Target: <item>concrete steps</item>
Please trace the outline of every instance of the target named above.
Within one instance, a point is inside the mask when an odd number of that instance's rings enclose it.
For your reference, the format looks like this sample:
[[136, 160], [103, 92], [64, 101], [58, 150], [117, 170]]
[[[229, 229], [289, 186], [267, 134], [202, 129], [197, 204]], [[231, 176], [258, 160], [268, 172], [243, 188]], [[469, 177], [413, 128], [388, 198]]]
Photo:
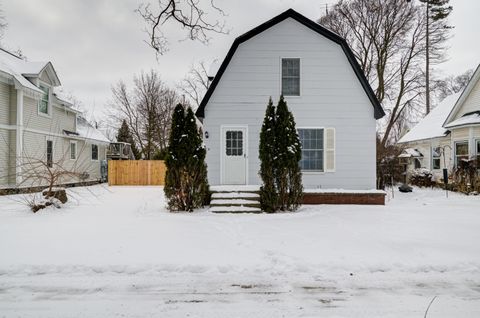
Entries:
[[259, 195], [257, 191], [228, 191], [212, 190], [212, 197], [209, 211], [216, 213], [261, 213], [260, 204], [260, 199]]

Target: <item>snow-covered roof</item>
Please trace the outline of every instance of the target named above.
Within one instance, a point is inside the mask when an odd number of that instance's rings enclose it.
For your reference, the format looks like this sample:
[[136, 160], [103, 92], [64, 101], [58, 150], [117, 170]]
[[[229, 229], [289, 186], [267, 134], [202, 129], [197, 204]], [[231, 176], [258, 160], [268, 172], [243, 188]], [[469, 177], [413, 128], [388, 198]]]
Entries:
[[60, 83], [54, 69], [50, 62], [32, 62], [26, 61], [15, 55], [5, 50], [0, 48], [0, 74], [9, 79], [13, 80], [14, 84], [18, 84], [27, 89], [39, 93], [43, 92], [26, 78], [28, 77], [37, 76], [46, 68], [49, 67], [55, 76], [54, 75], [55, 84], [61, 85]]
[[207, 75], [210, 78], [214, 78], [217, 73], [219, 69], [221, 64], [219, 60], [217, 60], [217, 59], [213, 61], [208, 70]]
[[448, 115], [445, 119], [443, 126], [449, 125], [450, 127], [451, 122], [462, 108], [463, 105], [470, 95], [475, 88], [477, 84], [480, 80], [480, 64], [479, 64], [476, 69], [474, 73], [470, 79], [467, 85], [459, 97], [457, 102], [453, 108], [451, 110]]
[[110, 143], [110, 141], [97, 129], [90, 125], [86, 119], [78, 115], [77, 120], [77, 132], [79, 137], [94, 140], [100, 142], [106, 143]]
[[446, 124], [445, 128], [450, 128], [468, 125], [480, 124], [480, 111], [475, 111], [477, 112], [468, 113], [457, 119], [451, 122], [447, 125]]
[[423, 154], [418, 151], [417, 149], [411, 148], [407, 148], [402, 151], [402, 153], [397, 157], [402, 158], [420, 157], [423, 157]]
[[447, 129], [443, 127], [443, 124], [449, 114], [455, 105], [457, 101], [460, 96], [460, 93], [456, 93], [451, 95], [447, 97], [415, 126], [398, 141], [398, 143], [403, 143], [427, 139], [446, 136], [447, 132]]

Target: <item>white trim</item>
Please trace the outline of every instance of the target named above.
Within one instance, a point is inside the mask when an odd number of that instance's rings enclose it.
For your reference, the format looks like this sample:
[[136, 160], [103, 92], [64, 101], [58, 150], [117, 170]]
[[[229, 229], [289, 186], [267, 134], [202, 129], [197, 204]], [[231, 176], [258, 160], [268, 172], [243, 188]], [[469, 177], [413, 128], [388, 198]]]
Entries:
[[[297, 133], [298, 135], [298, 130], [301, 129], [322, 129], [323, 131], [323, 150], [322, 148], [323, 154], [323, 169], [322, 171], [318, 170], [303, 170], [301, 169], [302, 174], [309, 175], [322, 175], [326, 173], [326, 164], [325, 166], [326, 160], [326, 150], [325, 152], [326, 143], [325, 132], [326, 128], [324, 127], [303, 126], [302, 126], [298, 126], [300, 127], [296, 127]], [[300, 137], [299, 135], [299, 139], [300, 141]]]
[[460, 109], [473, 90], [476, 84], [480, 79], [480, 64], [479, 64], [476, 69], [469, 82], [465, 88], [462, 92], [460, 96], [444, 122], [442, 126], [443, 127], [447, 126], [457, 114]]
[[456, 168], [457, 166], [457, 150], [456, 145], [460, 143], [467, 143], [467, 148], [468, 150], [467, 157], [470, 158], [470, 143], [468, 139], [459, 139], [457, 140], [452, 140], [453, 142], [453, 152], [452, 150], [453, 156], [453, 167]]
[[23, 90], [19, 89], [16, 96], [16, 154], [15, 152], [16, 158], [16, 184], [20, 184], [23, 180], [22, 176], [23, 156], [23, 151], [24, 145], [23, 141], [24, 131], [23, 123], [24, 107], [24, 101]]
[[298, 56], [280, 56], [279, 61], [279, 79], [280, 77], [279, 84], [279, 90], [280, 94], [278, 95], [283, 95], [282, 89], [283, 76], [282, 71], [282, 60], [285, 59], [298, 59], [299, 61], [299, 95], [284, 95], [282, 96], [286, 99], [287, 98], [291, 98], [295, 99], [300, 98], [303, 96], [303, 88], [302, 77], [303, 79], [302, 72], [302, 58]]
[[224, 179], [224, 164], [225, 150], [224, 146], [226, 142], [225, 141], [225, 133], [226, 129], [245, 129], [244, 147], [245, 163], [245, 185], [249, 185], [249, 159], [248, 144], [249, 140], [248, 125], [220, 125], [220, 184], [225, 186]]
[[37, 102], [37, 114], [42, 117], [51, 118], [52, 118], [52, 100], [51, 102], [52, 96], [52, 92], [53, 88], [48, 84], [40, 80], [38, 80], [39, 84], [38, 85], [39, 89], [41, 89], [40, 86], [42, 86], [48, 89], [48, 98], [47, 109], [47, 113], [44, 113], [40, 111], [40, 104], [42, 103], [43, 99], [43, 94]]
[[[77, 142], [78, 141], [70, 140], [69, 145], [69, 159], [72, 160], [77, 160], [78, 155]], [[75, 158], [72, 158], [72, 147], [73, 143], [75, 146]]]
[[[94, 143], [91, 143], [90, 146], [90, 158], [92, 162], [98, 162], [100, 157], [100, 153], [99, 152], [100, 148], [98, 144]], [[97, 146], [97, 159], [93, 159], [92, 156], [93, 158], [93, 148], [92, 148], [94, 145]]]

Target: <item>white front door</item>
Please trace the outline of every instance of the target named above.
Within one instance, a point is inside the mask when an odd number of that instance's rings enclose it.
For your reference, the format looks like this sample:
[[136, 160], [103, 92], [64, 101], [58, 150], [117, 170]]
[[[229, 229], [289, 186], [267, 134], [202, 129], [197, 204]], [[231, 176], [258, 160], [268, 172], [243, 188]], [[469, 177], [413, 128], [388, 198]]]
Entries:
[[224, 127], [222, 130], [222, 147], [223, 169], [223, 184], [241, 185], [246, 183], [246, 175], [247, 155], [246, 151], [247, 129], [246, 127]]

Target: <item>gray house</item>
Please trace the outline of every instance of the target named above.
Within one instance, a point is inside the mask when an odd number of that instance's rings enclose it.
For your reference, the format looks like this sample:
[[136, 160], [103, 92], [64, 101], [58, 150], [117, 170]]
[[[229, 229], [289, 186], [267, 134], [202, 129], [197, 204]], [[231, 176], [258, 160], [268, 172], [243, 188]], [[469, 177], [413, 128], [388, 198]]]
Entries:
[[71, 183], [100, 180], [101, 161], [105, 159], [105, 155], [109, 142], [107, 138], [83, 119], [80, 113], [72, 107], [72, 103], [62, 96], [57, 90], [60, 85], [60, 81], [54, 68], [50, 62], [28, 62], [7, 51], [0, 49], [0, 188], [39, 186], [45, 183], [40, 174], [47, 171], [46, 166], [55, 169], [63, 169], [74, 172], [71, 176], [65, 176], [60, 183]]
[[203, 123], [204, 140], [207, 150], [208, 179], [211, 185], [259, 185], [261, 181], [258, 175], [260, 164], [258, 157], [259, 135], [267, 103], [270, 97], [277, 103], [280, 94], [284, 96], [295, 118], [302, 145], [302, 167], [304, 187], [308, 189], [336, 189], [367, 190], [376, 188], [376, 120], [384, 116], [384, 112], [345, 40], [311, 20], [290, 9], [283, 13], [237, 38], [233, 44], [215, 76], [196, 114]]

